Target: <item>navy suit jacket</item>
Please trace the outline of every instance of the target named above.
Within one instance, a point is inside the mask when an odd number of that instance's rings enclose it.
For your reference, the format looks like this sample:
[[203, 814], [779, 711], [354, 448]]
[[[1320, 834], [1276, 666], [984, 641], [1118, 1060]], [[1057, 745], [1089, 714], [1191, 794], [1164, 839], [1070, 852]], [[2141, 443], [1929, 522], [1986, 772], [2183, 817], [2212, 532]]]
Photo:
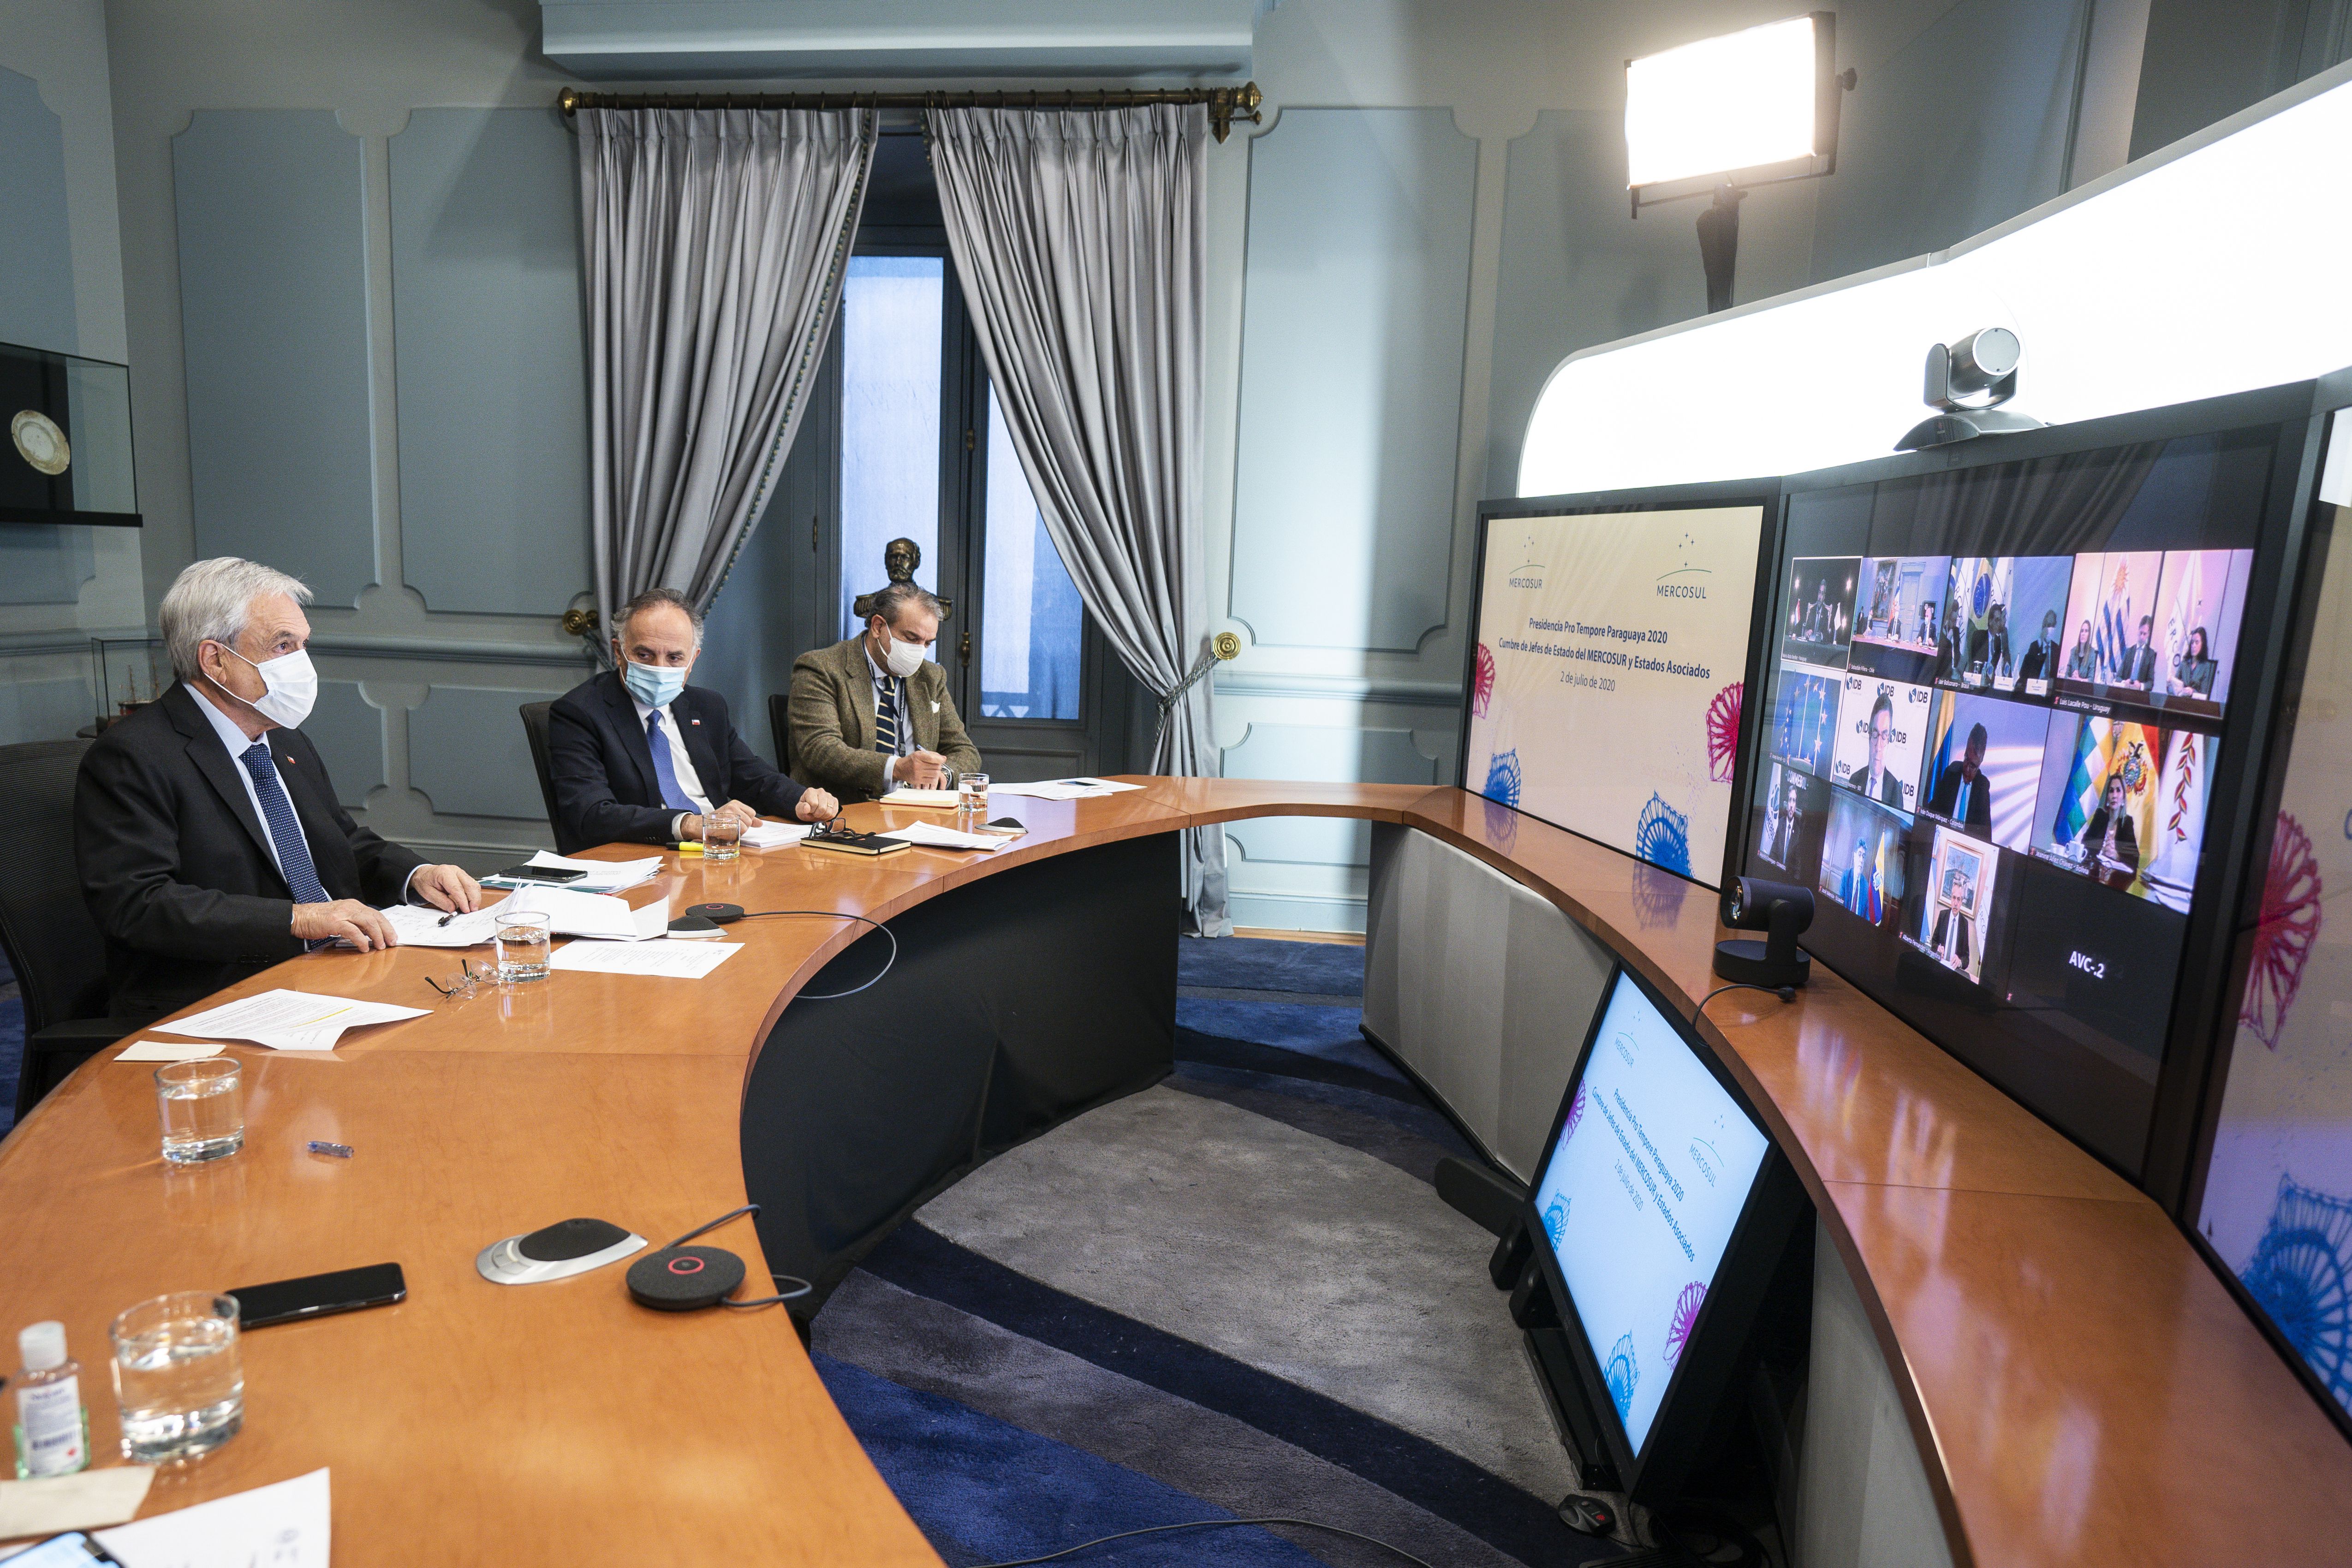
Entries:
[[[241, 770], [185, 686], [176, 686], [104, 731], [83, 757], [77, 782], [74, 809], [76, 857], [84, 897], [105, 939], [110, 1011], [115, 1017], [143, 1020], [161, 1016], [303, 951], [290, 931], [293, 899], [245, 787]], [[339, 804], [323, 763], [300, 731], [277, 727], [266, 734], [323, 888], [331, 899], [360, 899], [378, 907], [397, 902], [422, 858], [358, 825]]]
[[[665, 805], [650, 745], [629, 693], [617, 674], [608, 670], [577, 686], [552, 704], [549, 715], [550, 771], [557, 805], [557, 848], [563, 855], [611, 842], [671, 843], [671, 824], [677, 808]], [[738, 798], [764, 815], [791, 818], [803, 790], [752, 751], [731, 727], [724, 699], [712, 689], [688, 686], [670, 706], [706, 796], [714, 807]]]

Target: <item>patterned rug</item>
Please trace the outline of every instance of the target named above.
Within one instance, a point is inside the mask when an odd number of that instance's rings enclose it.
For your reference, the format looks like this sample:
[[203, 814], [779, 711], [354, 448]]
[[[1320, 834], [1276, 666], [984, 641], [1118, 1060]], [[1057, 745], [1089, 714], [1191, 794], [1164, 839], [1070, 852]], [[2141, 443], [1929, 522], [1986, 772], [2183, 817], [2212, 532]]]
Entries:
[[[1176, 1073], [1159, 1086], [1085, 1115], [990, 1163], [920, 1210], [850, 1275], [814, 1321], [819, 1372], [874, 1460], [940, 1554], [958, 1566], [1041, 1554], [1118, 1531], [1185, 1521], [1282, 1515], [1322, 1521], [1391, 1542], [1437, 1565], [1578, 1564], [1620, 1554], [1567, 1531], [1553, 1511], [1570, 1477], [1502, 1300], [1486, 1278], [1492, 1238], [1436, 1198], [1430, 1178], [1441, 1155], [1469, 1152], [1449, 1122], [1360, 1034], [1361, 948], [1232, 938], [1182, 944]], [[1277, 1526], [1188, 1532], [1108, 1545], [1072, 1561], [1121, 1564], [1394, 1564], [1400, 1559], [1341, 1537]]]

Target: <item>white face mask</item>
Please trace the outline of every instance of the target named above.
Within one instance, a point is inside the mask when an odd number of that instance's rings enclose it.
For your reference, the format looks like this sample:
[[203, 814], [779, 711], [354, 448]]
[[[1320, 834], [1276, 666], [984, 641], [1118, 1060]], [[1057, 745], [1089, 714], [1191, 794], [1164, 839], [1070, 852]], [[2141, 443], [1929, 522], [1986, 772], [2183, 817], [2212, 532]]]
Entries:
[[235, 649], [226, 649], [247, 664], [262, 678], [266, 692], [257, 700], [237, 699], [274, 723], [286, 728], [298, 728], [312, 711], [318, 689], [318, 676], [306, 650], [299, 650], [265, 662], [255, 662]]
[[887, 641], [886, 667], [892, 675], [901, 679], [912, 678], [925, 662], [923, 645], [908, 642], [891, 637]]

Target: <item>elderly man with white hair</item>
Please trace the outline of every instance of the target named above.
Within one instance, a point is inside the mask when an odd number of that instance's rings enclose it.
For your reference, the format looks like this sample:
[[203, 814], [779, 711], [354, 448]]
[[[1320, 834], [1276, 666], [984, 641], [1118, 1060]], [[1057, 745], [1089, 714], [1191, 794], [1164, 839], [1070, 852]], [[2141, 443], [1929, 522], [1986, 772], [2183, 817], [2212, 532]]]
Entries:
[[447, 910], [474, 910], [482, 902], [478, 884], [456, 865], [436, 865], [356, 824], [341, 805], [317, 752], [299, 729], [314, 702], [318, 681], [307, 653], [309, 590], [298, 580], [257, 563], [226, 557], [197, 562], [180, 574], [160, 605], [161, 630], [178, 680], [162, 698], [108, 729], [85, 755], [76, 786], [75, 847], [85, 898], [106, 940], [110, 1015], [131, 1022], [161, 1016], [309, 948], [340, 942], [362, 951], [396, 945], [397, 937], [379, 908], [405, 900]]

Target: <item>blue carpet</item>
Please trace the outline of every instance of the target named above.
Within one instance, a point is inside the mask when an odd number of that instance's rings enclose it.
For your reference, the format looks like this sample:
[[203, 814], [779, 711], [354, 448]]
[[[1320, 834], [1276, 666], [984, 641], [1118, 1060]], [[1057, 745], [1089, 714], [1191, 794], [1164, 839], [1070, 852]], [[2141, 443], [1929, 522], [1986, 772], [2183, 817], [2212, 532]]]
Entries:
[[1359, 945], [1239, 939], [1183, 938], [1180, 940], [1178, 982], [1184, 986], [1257, 990], [1332, 995], [1362, 995], [1364, 949]]
[[[918, 1215], [873, 1250], [814, 1321], [819, 1370], [867, 1451], [940, 1554], [957, 1565], [1043, 1553], [1123, 1530], [1181, 1520], [1286, 1513], [1363, 1531], [1450, 1568], [1503, 1568], [1608, 1561], [1617, 1552], [1566, 1531], [1552, 1504], [1444, 1444], [1446, 1426], [1484, 1418], [1468, 1406], [1412, 1432], [1299, 1381], [1295, 1365], [1255, 1363], [1104, 1305], [1121, 1261], [1073, 1226], [1066, 1257], [1087, 1266], [1057, 1287], [940, 1233]], [[1249, 1112], [1244, 1126], [1281, 1124], [1429, 1182], [1440, 1157], [1471, 1152], [1451, 1122], [1360, 1033], [1360, 1011], [1327, 999], [1362, 994], [1362, 950], [1328, 944], [1184, 939], [1178, 962], [1184, 989], [1259, 993], [1258, 999], [1181, 995], [1172, 1089]], [[1118, 1543], [1074, 1559], [1082, 1563], [1323, 1563], [1362, 1568], [1398, 1561], [1372, 1547], [1308, 1532], [1242, 1529]], [[1269, 1298], [1286, 1300], [1287, 1272], [1269, 1279]], [[1335, 1245], [1346, 1247], [1345, 1217], [1334, 1214]], [[1247, 1181], [1209, 1167], [1200, 1181]], [[1045, 1245], [1062, 1246], [1049, 1216]]]
[[[821, 1353], [814, 1359], [826, 1387], [876, 1465], [931, 1543], [950, 1564], [962, 1565], [1034, 1556], [1119, 1531], [1233, 1515], [1117, 1465], [969, 1409], [953, 1400], [908, 1389]], [[1235, 1527], [1118, 1543], [1117, 1562], [1128, 1565], [1230, 1564], [1234, 1568], [1319, 1568], [1319, 1561], [1256, 1527]]]

